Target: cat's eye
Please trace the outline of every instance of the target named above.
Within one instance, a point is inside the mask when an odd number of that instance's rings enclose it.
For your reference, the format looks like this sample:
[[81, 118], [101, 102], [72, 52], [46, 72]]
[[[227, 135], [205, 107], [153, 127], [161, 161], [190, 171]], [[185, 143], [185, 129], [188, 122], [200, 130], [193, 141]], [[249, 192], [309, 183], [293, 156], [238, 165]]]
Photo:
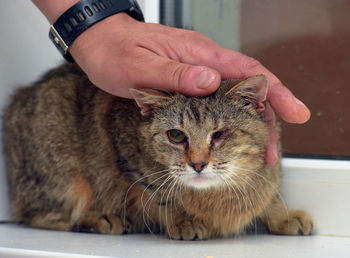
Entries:
[[185, 133], [180, 130], [174, 129], [172, 129], [167, 131], [167, 134], [169, 141], [175, 144], [179, 144], [184, 143], [187, 141], [187, 137], [186, 137]]
[[244, 97], [242, 97], [242, 102], [244, 107], [247, 106], [248, 106], [252, 105], [252, 103], [248, 98]]
[[225, 130], [221, 130], [223, 131], [218, 131], [212, 134], [211, 139], [211, 146], [214, 146], [222, 142], [225, 136], [227, 131]]
[[223, 136], [224, 132], [225, 131], [219, 131], [215, 132], [212, 136], [212, 140], [217, 140], [221, 138]]

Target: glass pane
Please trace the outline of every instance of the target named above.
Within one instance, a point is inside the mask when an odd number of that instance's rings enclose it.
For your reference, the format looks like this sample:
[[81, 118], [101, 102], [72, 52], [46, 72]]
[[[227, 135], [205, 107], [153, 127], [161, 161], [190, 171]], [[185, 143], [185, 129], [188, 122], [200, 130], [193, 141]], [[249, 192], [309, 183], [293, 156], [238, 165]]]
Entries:
[[187, 1], [190, 14], [185, 27], [190, 28], [205, 34], [225, 47], [240, 51], [257, 59], [281, 79], [284, 84], [294, 92], [296, 96], [305, 102], [312, 111], [312, 119], [304, 125], [283, 124], [283, 145], [285, 153], [296, 154], [336, 156], [350, 156], [350, 84], [348, 75], [350, 71], [350, 0], [264, 0], [193, 0]]

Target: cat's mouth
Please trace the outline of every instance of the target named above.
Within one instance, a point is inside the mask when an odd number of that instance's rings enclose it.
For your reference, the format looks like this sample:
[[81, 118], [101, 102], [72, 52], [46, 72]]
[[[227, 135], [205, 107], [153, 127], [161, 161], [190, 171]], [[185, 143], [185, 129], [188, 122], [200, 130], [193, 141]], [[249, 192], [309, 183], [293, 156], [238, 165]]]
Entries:
[[192, 188], [199, 189], [207, 189], [213, 187], [219, 186], [222, 182], [220, 176], [214, 173], [187, 173], [181, 177], [182, 180], [184, 184]]

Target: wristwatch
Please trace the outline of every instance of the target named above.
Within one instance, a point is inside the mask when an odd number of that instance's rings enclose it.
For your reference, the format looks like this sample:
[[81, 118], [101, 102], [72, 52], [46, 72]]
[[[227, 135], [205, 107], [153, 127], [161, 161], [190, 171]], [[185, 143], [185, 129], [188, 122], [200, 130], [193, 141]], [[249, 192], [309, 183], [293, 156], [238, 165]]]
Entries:
[[138, 4], [135, 0], [82, 0], [70, 8], [58, 18], [54, 24], [50, 26], [49, 37], [54, 44], [66, 60], [70, 62], [75, 62], [69, 52], [69, 48], [77, 37], [89, 27], [105, 18], [117, 13], [124, 12], [137, 20], [144, 22], [144, 18], [141, 10]]

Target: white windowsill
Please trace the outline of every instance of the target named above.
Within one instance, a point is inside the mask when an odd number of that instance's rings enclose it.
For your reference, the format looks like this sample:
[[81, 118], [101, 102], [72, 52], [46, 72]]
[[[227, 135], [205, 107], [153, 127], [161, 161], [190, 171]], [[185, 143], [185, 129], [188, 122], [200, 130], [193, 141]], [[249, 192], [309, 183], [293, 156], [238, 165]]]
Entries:
[[318, 231], [316, 236], [298, 237], [277, 236], [265, 234], [251, 235], [245, 235], [231, 239], [217, 239], [206, 241], [194, 241], [188, 242], [168, 240], [161, 236], [143, 235], [138, 234], [121, 236], [63, 232], [34, 229], [12, 224], [0, 224], [0, 257], [12, 258], [27, 257], [89, 257], [93, 256], [118, 257], [179, 257], [183, 258], [190, 257], [267, 257], [271, 258], [290, 257], [349, 257], [350, 251], [350, 223], [348, 219], [350, 212], [350, 161], [310, 160], [285, 158], [283, 162], [283, 178], [282, 193], [288, 205], [292, 208], [298, 208], [307, 210], [314, 216], [318, 223]]
[[127, 235], [123, 236], [111, 235], [101, 235], [81, 233], [72, 233], [31, 229], [16, 225], [0, 225], [0, 257], [12, 258], [27, 257], [37, 258], [42, 257], [52, 258], [65, 257], [77, 258], [82, 257], [140, 257], [145, 258], [150, 257], [154, 258], [159, 257], [165, 258], [172, 257], [191, 258], [202, 257], [200, 258], [212, 257], [216, 258], [223, 257], [255, 257], [253, 258], [266, 257], [270, 258], [293, 257], [306, 258], [315, 257], [319, 258], [326, 257], [347, 257], [350, 253], [350, 238], [323, 236], [292, 237], [268, 235], [250, 235], [242, 236], [231, 239], [217, 239], [206, 241], [172, 241], [160, 236], [144, 235]]

